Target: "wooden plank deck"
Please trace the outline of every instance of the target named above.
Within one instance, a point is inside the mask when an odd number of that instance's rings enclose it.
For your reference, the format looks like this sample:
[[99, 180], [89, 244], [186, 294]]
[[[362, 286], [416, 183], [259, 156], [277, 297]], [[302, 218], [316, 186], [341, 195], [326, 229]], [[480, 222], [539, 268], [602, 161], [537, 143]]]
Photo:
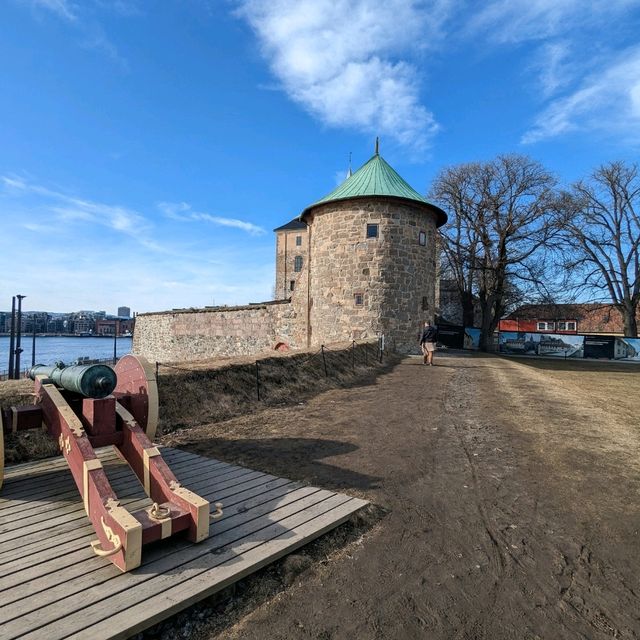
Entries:
[[[95, 536], [66, 463], [60, 458], [7, 467], [0, 497], [0, 640], [83, 638], [99, 639], [126, 638], [239, 580], [341, 524], [365, 505], [366, 501], [166, 447], [161, 452], [183, 485], [213, 502], [224, 502], [224, 517], [212, 522], [210, 538], [198, 545], [171, 539], [143, 548], [143, 566], [125, 575], [107, 560], [96, 556], [88, 544]], [[132, 511], [151, 504], [130, 468], [108, 448], [98, 452], [111, 482], [123, 505]]]

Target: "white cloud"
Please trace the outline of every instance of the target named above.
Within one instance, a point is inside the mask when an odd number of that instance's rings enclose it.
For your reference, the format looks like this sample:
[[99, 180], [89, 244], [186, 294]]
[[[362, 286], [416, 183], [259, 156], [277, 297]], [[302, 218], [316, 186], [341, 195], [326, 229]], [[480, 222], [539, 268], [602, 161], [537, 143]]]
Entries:
[[191, 205], [185, 202], [174, 203], [164, 202], [159, 202], [158, 207], [168, 218], [184, 222], [205, 222], [220, 226], [240, 229], [254, 236], [262, 235], [266, 233], [265, 229], [249, 222], [234, 218], [219, 216], [201, 212], [193, 211]]
[[0, 179], [8, 190], [22, 195], [34, 194], [44, 199], [48, 210], [54, 213], [60, 222], [83, 221], [99, 226], [107, 227], [119, 232], [138, 237], [149, 228], [149, 224], [145, 218], [137, 212], [122, 206], [105, 204], [77, 198], [65, 194], [31, 182], [16, 176], [0, 176]]
[[23, 3], [27, 3], [36, 8], [45, 9], [66, 20], [73, 22], [77, 20], [77, 16], [75, 8], [72, 3], [67, 0], [22, 0]]
[[465, 37], [484, 37], [490, 44], [502, 46], [533, 45], [528, 63], [522, 72], [529, 78], [533, 72], [537, 77], [539, 111], [532, 127], [522, 138], [522, 143], [532, 143], [576, 130], [588, 132], [605, 131], [610, 134], [623, 134], [627, 140], [638, 137], [637, 83], [638, 79], [638, 49], [629, 49], [616, 58], [625, 39], [625, 32], [631, 33], [633, 21], [637, 19], [640, 2], [636, 0], [489, 0], [469, 19], [463, 29]]
[[611, 132], [624, 135], [632, 143], [640, 142], [640, 46], [625, 51], [607, 65], [586, 77], [579, 88], [570, 94], [554, 100], [548, 105], [536, 119], [534, 126], [523, 137], [523, 143], [532, 143], [569, 132], [578, 130]]
[[542, 40], [577, 31], [586, 26], [600, 26], [605, 22], [616, 18], [622, 13], [638, 5], [636, 0], [490, 0], [482, 4], [483, 8], [468, 21], [467, 28], [468, 33], [483, 32], [494, 42], [507, 43], [522, 42], [528, 40]]
[[13, 189], [19, 190], [23, 190], [27, 188], [26, 182], [21, 178], [17, 176], [0, 176], [0, 178], [6, 187]]
[[373, 134], [380, 134], [412, 148], [424, 148], [439, 128], [433, 116], [420, 100], [420, 76], [415, 65], [410, 61], [419, 49], [427, 49], [441, 42], [443, 25], [449, 14], [452, 0], [389, 0], [383, 3], [373, 0], [239, 0], [239, 15], [246, 19], [258, 36], [264, 54], [286, 94], [328, 126], [351, 128]]
[[70, 0], [15, 0], [20, 4], [31, 7], [36, 13], [48, 12], [70, 24], [80, 36], [79, 42], [82, 47], [99, 51], [121, 66], [124, 70], [128, 70], [128, 61], [121, 56], [116, 46], [109, 38], [100, 24], [97, 14], [101, 11], [119, 14], [125, 16], [135, 16], [139, 13], [135, 4], [124, 0], [110, 0], [106, 3], [102, 0], [95, 0], [90, 3], [75, 3]]
[[538, 74], [538, 81], [543, 97], [548, 98], [567, 85], [574, 77], [576, 73], [576, 66], [571, 59], [571, 52], [570, 44], [565, 41], [545, 43], [540, 49], [531, 68]]
[[[259, 227], [237, 220], [193, 212], [187, 203], [165, 204], [165, 211], [175, 211], [181, 223], [154, 219], [154, 223], [131, 207], [109, 204], [70, 195], [61, 188], [50, 188], [27, 176], [8, 174], [0, 177], [0, 212], [4, 233], [0, 234], [0, 252], [6, 259], [4, 278], [0, 279], [0, 299], [9, 299], [17, 289], [27, 294], [32, 309], [70, 310], [81, 308], [114, 308], [127, 299], [136, 311], [156, 310], [212, 304], [239, 304], [268, 298], [273, 278], [273, 243], [263, 238], [251, 242], [249, 250], [246, 237], [218, 229], [214, 231], [204, 225], [232, 226], [250, 233], [265, 233]], [[30, 268], [25, 270], [24, 263], [16, 253], [20, 249], [14, 238], [24, 238], [30, 249]], [[68, 248], [69, 259], [60, 261], [61, 248]], [[184, 215], [196, 213], [195, 220], [184, 219]]]

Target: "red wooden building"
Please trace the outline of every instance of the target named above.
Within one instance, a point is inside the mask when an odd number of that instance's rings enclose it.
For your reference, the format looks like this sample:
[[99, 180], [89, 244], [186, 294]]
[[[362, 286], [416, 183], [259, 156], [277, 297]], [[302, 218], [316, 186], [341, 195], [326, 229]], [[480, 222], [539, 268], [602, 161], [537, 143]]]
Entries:
[[598, 303], [583, 303], [579, 304], [557, 304], [523, 305], [508, 316], [500, 320], [499, 331], [506, 331], [536, 333], [574, 334], [594, 334], [623, 335], [623, 323], [622, 316], [613, 305]]

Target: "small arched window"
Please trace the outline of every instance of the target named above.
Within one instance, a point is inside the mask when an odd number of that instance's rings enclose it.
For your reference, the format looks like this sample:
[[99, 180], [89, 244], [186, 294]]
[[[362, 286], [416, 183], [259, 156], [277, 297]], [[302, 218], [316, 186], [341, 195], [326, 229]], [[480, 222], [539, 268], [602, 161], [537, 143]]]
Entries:
[[298, 272], [302, 271], [303, 263], [303, 257], [301, 256], [295, 256], [294, 261], [294, 272]]

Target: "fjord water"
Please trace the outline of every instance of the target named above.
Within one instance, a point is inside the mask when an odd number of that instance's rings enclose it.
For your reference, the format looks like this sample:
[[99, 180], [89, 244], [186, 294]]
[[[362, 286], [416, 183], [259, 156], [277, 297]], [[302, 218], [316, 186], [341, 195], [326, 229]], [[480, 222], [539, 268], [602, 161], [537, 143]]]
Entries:
[[[88, 357], [92, 359], [105, 359], [113, 357], [113, 338], [83, 337], [36, 337], [36, 364], [54, 364], [58, 359], [68, 364], [80, 357]], [[22, 351], [20, 367], [22, 370], [31, 366], [32, 354], [32, 335], [23, 335], [21, 342]], [[9, 353], [9, 336], [0, 336], [0, 374], [8, 369]], [[130, 353], [132, 346], [132, 337], [118, 337], [117, 342], [117, 357]]]

